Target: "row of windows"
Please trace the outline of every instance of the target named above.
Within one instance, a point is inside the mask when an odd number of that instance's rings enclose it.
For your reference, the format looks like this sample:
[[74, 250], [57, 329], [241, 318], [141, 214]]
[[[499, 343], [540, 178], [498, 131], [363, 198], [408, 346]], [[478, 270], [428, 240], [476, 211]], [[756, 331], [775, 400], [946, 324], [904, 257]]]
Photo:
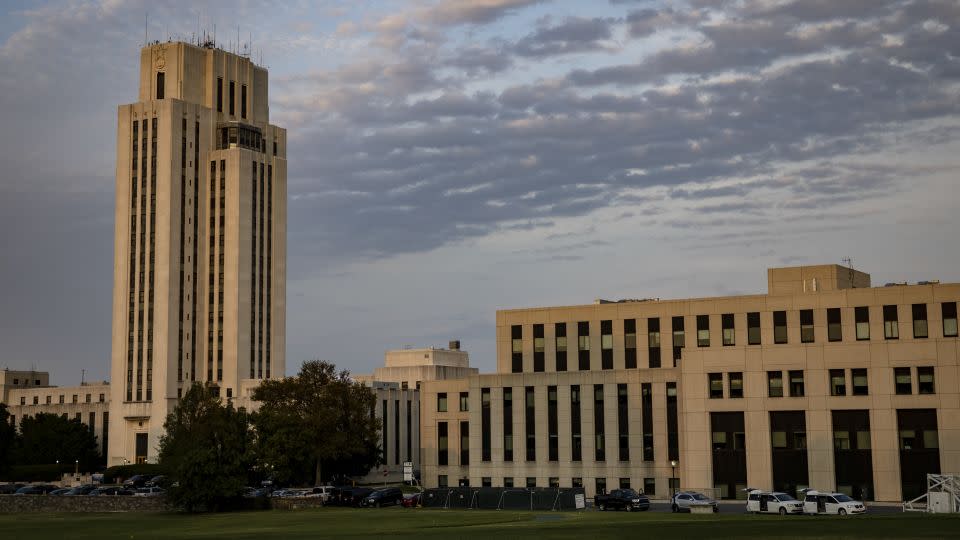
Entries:
[[[548, 477], [545, 486], [539, 485], [537, 477], [525, 477], [523, 487], [531, 489], [539, 487], [558, 488], [584, 488], [583, 477], [573, 477], [561, 485], [560, 477]], [[643, 478], [643, 493], [647, 495], [656, 495], [656, 478]], [[607, 478], [598, 476], [595, 480], [596, 494], [607, 493]], [[497, 487], [511, 488], [522, 487], [517, 485], [514, 477], [503, 477]], [[631, 489], [631, 478], [617, 478], [618, 489]], [[438, 487], [448, 487], [449, 479], [448, 475], [438, 475]], [[481, 477], [481, 487], [494, 487], [492, 477]], [[470, 487], [470, 481], [466, 478], [462, 478], [458, 480], [458, 487]], [[670, 478], [671, 491], [677, 489], [679, 485], [675, 478]]]
[[[647, 318], [647, 345], [649, 357], [649, 367], [661, 367], [660, 317]], [[636, 319], [625, 319], [623, 323], [625, 368], [637, 368], [637, 338]], [[578, 370], [590, 370], [590, 321], [576, 322], [577, 336]], [[568, 351], [567, 323], [554, 323], [555, 371], [566, 371]], [[601, 320], [600, 325], [601, 369], [613, 369], [613, 320]], [[511, 325], [511, 372], [523, 372], [524, 349], [523, 329], [522, 325]], [[543, 324], [533, 324], [533, 371], [538, 372], [545, 371], [545, 341]], [[884, 339], [891, 340], [899, 339], [899, 311], [897, 305], [886, 305], [881, 308], [884, 327]], [[927, 339], [929, 334], [926, 304], [911, 304], [913, 334], [914, 339]], [[685, 317], [675, 315], [671, 320], [672, 341], [674, 366], [679, 358], [681, 349], [686, 346]], [[827, 334], [827, 342], [843, 341], [841, 308], [829, 308], [825, 310]], [[943, 337], [957, 337], [957, 302], [943, 302], [941, 308]], [[858, 341], [870, 340], [870, 310], [868, 306], [854, 307], [855, 337]], [[800, 342], [805, 343], [816, 343], [814, 309], [799, 310]], [[773, 340], [775, 344], [788, 344], [788, 311], [772, 311]], [[745, 317], [748, 345], [761, 345], [761, 312], [748, 312]], [[721, 314], [721, 346], [736, 346], [736, 332], [735, 313]], [[709, 315], [696, 315], [696, 343], [698, 347], [711, 347], [712, 341]]]
[[[19, 378], [14, 378], [13, 381], [13, 385], [15, 386], [20, 385], [20, 381], [21, 382]], [[30, 379], [23, 379], [23, 385], [28, 387], [30, 383]], [[36, 387], [41, 385], [41, 380], [37, 379], [33, 381]]]
[[[789, 370], [785, 381], [783, 371], [767, 371], [767, 397], [805, 397], [804, 370]], [[918, 394], [935, 394], [935, 382], [934, 367], [916, 367]], [[912, 394], [913, 390], [911, 371], [910, 367], [894, 368], [894, 390], [897, 395]], [[847, 396], [847, 377], [844, 369], [830, 369], [829, 376], [831, 396]], [[867, 372], [866, 368], [850, 369], [852, 385], [852, 396], [869, 395]], [[727, 398], [744, 398], [743, 372], [727, 372]], [[724, 398], [724, 373], [713, 372], [707, 374], [708, 384], [708, 396], [712, 399]]]
[[[48, 394], [45, 398], [45, 404], [52, 404], [53, 396]], [[92, 403], [92, 394], [86, 394], [84, 403]], [[65, 404], [65, 395], [61, 394], [59, 396], [58, 404]], [[71, 404], [78, 404], [78, 394], [73, 394]], [[100, 393], [98, 403], [105, 403], [105, 394]], [[26, 405], [26, 396], [20, 396], [20, 405]], [[33, 396], [33, 405], [39, 405], [39, 396]]]
[[[235, 116], [236, 94], [236, 83], [232, 79], [229, 83], [229, 99], [228, 103], [229, 109], [229, 115]], [[217, 89], [216, 102], [217, 112], [223, 112], [223, 84], [224, 82], [222, 77], [217, 77]], [[241, 98], [240, 100], [241, 118], [247, 118], [247, 85], [241, 84]]]

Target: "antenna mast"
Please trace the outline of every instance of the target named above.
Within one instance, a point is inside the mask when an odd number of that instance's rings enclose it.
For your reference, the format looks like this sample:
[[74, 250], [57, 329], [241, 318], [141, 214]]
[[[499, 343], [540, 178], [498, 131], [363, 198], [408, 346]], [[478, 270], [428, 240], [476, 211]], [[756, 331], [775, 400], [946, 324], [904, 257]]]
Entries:
[[848, 269], [848, 277], [850, 284], [851, 288], [855, 288], [854, 281], [854, 271], [852, 265], [852, 260], [849, 256], [842, 259], [841, 261], [847, 265]]

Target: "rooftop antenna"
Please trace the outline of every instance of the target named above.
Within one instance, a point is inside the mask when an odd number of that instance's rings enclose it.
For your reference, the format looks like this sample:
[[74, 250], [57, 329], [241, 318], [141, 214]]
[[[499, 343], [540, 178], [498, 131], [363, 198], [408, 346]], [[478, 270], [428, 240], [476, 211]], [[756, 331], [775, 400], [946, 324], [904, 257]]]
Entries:
[[854, 271], [852, 265], [852, 260], [849, 256], [842, 259], [842, 262], [845, 263], [848, 268], [848, 277], [850, 284], [851, 288], [855, 287], [853, 279], [854, 277]]
[[144, 32], [145, 30], [144, 39], [144, 45], [145, 47], [148, 43], [148, 12], [149, 11], [145, 12], [145, 23]]
[[82, 386], [85, 382], [85, 369], [82, 369], [81, 372], [81, 384]]

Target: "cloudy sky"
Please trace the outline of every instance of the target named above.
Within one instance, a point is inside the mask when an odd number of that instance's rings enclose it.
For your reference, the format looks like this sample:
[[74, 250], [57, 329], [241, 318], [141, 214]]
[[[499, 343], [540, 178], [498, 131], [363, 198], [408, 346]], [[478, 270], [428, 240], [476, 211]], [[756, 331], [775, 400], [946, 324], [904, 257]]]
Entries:
[[291, 2], [13, 1], [0, 14], [0, 291], [0, 367], [49, 369], [58, 385], [109, 375], [116, 106], [135, 101], [138, 54], [148, 10], [150, 39], [191, 38], [198, 27], [213, 30], [224, 47], [234, 47], [238, 30], [269, 69], [272, 121], [289, 129], [288, 374], [307, 358], [325, 358], [357, 373], [372, 370], [390, 347], [441, 345], [458, 337], [482, 371], [494, 369], [495, 309], [588, 303], [595, 298], [682, 297], [764, 292], [769, 266], [835, 263], [848, 256], [877, 282], [930, 279], [960, 281], [957, 233], [960, 222], [960, 3], [950, 0], [555, 1], [495, 0]]

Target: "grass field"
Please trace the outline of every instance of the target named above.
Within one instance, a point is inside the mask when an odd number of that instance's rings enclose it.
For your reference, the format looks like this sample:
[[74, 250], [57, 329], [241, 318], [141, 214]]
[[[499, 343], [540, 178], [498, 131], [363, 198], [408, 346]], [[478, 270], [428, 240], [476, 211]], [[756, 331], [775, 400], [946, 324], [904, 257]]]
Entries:
[[398, 509], [366, 510], [325, 508], [313, 510], [252, 512], [204, 515], [114, 513], [110, 514], [40, 514], [0, 515], [0, 538], [33, 540], [49, 538], [82, 539], [162, 539], [355, 538], [571, 538], [590, 540], [597, 538], [697, 539], [716, 538], [944, 538], [960, 536], [960, 517], [894, 514], [881, 516], [833, 517], [726, 515], [675, 515], [663, 513], [544, 512], [423, 510]]

